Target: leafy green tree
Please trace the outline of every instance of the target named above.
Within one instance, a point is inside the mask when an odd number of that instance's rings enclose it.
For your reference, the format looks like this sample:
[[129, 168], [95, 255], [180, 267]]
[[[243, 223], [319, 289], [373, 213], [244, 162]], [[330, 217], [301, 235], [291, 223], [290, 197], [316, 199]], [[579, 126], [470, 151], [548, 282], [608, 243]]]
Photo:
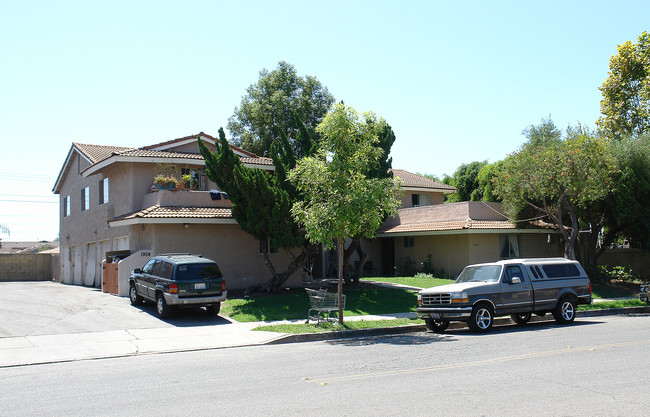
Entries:
[[611, 187], [612, 179], [617, 164], [605, 139], [599, 138], [583, 130], [573, 130], [565, 141], [549, 142], [544, 146], [527, 143], [518, 151], [505, 159], [495, 179], [495, 188], [497, 196], [503, 201], [504, 209], [511, 218], [519, 218], [526, 207], [532, 208], [537, 214], [547, 218], [556, 225], [564, 238], [565, 246], [564, 255], [568, 258], [573, 257], [580, 226], [578, 215], [580, 209], [606, 197]]
[[634, 246], [646, 249], [650, 248], [650, 133], [635, 138], [629, 136], [612, 145], [612, 151], [618, 162], [619, 169], [616, 174], [613, 183], [613, 189], [606, 201], [608, 208], [605, 215], [605, 233], [604, 240], [605, 245], [613, 242], [619, 238], [629, 239]]
[[[365, 173], [367, 178], [376, 178], [381, 179], [392, 178], [392, 158], [388, 157], [396, 137], [392, 129], [388, 124], [384, 123], [378, 130], [378, 142], [374, 145], [381, 150], [379, 157], [375, 163], [370, 165], [368, 172]], [[349, 245], [344, 251], [343, 270], [352, 272], [344, 276], [347, 285], [357, 286], [362, 275], [368, 255], [364, 250], [361, 241], [363, 236], [351, 236], [351, 240]], [[359, 263], [355, 269], [350, 267], [350, 258], [356, 252], [359, 258]]]
[[449, 196], [446, 201], [451, 203], [465, 201], [480, 201], [482, 197], [482, 191], [479, 185], [478, 175], [480, 171], [484, 166], [488, 165], [487, 161], [475, 161], [468, 164], [462, 164], [454, 173], [451, 177], [446, 177], [445, 179], [447, 184], [456, 188], [457, 192]]
[[264, 69], [259, 73], [259, 82], [248, 87], [247, 94], [243, 96], [239, 107], [235, 108], [234, 113], [229, 119], [227, 127], [231, 134], [235, 145], [259, 155], [269, 155], [272, 143], [280, 140], [281, 132], [287, 136], [298, 158], [306, 156], [304, 144], [298, 142], [306, 137], [299, 135], [301, 121], [312, 138], [316, 136], [315, 129], [334, 102], [334, 98], [325, 87], [313, 76], [299, 77], [291, 64], [281, 61], [276, 69], [270, 72]]
[[[295, 188], [286, 181], [286, 174], [295, 164], [294, 153], [285, 136], [273, 148], [273, 158], [276, 169], [275, 175], [256, 168], [246, 168], [231, 149], [224, 133], [223, 129], [219, 129], [219, 140], [213, 153], [199, 138], [199, 148], [205, 160], [207, 176], [219, 186], [221, 190], [227, 192], [232, 202], [232, 214], [242, 229], [263, 242], [268, 242], [269, 247], [282, 249], [291, 260], [283, 271], [277, 271], [267, 251], [263, 253], [265, 262], [273, 278], [257, 289], [272, 291], [279, 289], [294, 272], [302, 266], [308, 257], [315, 253], [316, 248], [304, 239], [304, 235], [293, 220], [290, 211], [297, 194]], [[300, 251], [297, 255], [292, 252], [297, 247]]]
[[485, 165], [479, 170], [477, 177], [478, 188], [474, 194], [477, 199], [473, 201], [497, 202], [495, 191], [493, 178], [500, 169], [503, 161], [498, 161], [494, 163]]
[[630, 41], [625, 42], [617, 47], [618, 53], [610, 58], [608, 77], [600, 88], [602, 94], [601, 107], [602, 116], [596, 122], [599, 128], [609, 137], [619, 139], [625, 135], [636, 137], [645, 132], [650, 132], [650, 36], [649, 32], [643, 32], [638, 38], [636, 45]]
[[289, 179], [296, 185], [297, 189], [305, 194], [305, 199], [294, 203], [291, 212], [300, 225], [304, 225], [308, 237], [311, 241], [321, 243], [327, 248], [338, 247], [338, 275], [339, 323], [343, 323], [342, 296], [344, 241], [349, 237], [361, 236], [370, 238], [374, 237], [386, 215], [396, 214], [399, 206], [399, 186], [393, 178], [369, 178], [366, 174], [375, 167], [382, 154], [382, 149], [375, 144], [386, 123], [371, 113], [360, 115], [352, 108], [341, 103], [336, 105], [325, 117], [317, 129], [322, 138], [316, 156], [302, 158], [289, 174]]
[[562, 140], [562, 131], [557, 128], [549, 116], [548, 118], [542, 118], [542, 119], [539, 125], [531, 125], [522, 131], [522, 134], [528, 139], [528, 143], [532, 146], [546, 146], [556, 144]]

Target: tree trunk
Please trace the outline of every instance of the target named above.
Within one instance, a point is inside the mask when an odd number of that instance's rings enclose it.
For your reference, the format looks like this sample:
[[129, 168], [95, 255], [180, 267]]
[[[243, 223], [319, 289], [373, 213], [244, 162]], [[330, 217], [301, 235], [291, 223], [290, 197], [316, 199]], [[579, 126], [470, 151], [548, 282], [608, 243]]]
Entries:
[[368, 258], [368, 254], [363, 249], [361, 242], [359, 241], [357, 248], [357, 253], [359, 257], [359, 265], [357, 269], [353, 278], [353, 286], [358, 286], [360, 278], [363, 274], [364, 268]]
[[[349, 268], [351, 255], [355, 252], [360, 240], [359, 238], [354, 238], [351, 242], [347, 249], [346, 248], [344, 252], [343, 265], [346, 270], [352, 270]], [[344, 274], [344, 281], [347, 286], [351, 286], [353, 283], [353, 276], [350, 276], [350, 274]]]
[[264, 253], [264, 261], [272, 275], [271, 279], [260, 285], [252, 287], [248, 292], [274, 292], [282, 288], [288, 279], [306, 262], [308, 258], [316, 253], [318, 248], [316, 245], [306, 243], [301, 249], [300, 254], [296, 257], [287, 249], [287, 254], [291, 261], [284, 270], [278, 273], [275, 269], [267, 253]]
[[338, 243], [338, 265], [339, 269], [338, 274], [338, 307], [339, 321], [339, 325], [342, 325], [344, 321], [343, 316], [342, 294], [343, 274], [343, 268], [344, 246], [344, 238], [340, 236]]

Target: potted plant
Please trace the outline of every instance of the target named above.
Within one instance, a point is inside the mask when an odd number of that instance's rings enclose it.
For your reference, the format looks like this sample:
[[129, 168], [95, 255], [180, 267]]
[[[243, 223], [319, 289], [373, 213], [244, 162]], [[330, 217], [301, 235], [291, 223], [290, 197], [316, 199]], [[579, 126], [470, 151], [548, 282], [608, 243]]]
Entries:
[[191, 190], [195, 190], [196, 188], [196, 181], [192, 175], [190, 174], [186, 174], [181, 176], [181, 183], [182, 189]]
[[162, 174], [158, 174], [154, 179], [154, 184], [156, 189], [161, 190], [170, 190], [178, 188], [178, 181], [176, 177], [172, 176], [166, 176]]

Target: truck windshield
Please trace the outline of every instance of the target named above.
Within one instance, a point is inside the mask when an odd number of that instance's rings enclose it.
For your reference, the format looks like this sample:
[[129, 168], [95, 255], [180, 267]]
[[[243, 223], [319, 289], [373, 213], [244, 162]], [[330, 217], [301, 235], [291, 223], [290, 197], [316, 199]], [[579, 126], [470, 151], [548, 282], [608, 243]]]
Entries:
[[177, 266], [175, 279], [179, 281], [200, 280], [212, 278], [221, 278], [222, 276], [221, 272], [216, 264], [183, 264]]
[[481, 266], [470, 266], [465, 268], [457, 278], [456, 283], [473, 282], [497, 282], [499, 279], [502, 267], [499, 265], [485, 265]]

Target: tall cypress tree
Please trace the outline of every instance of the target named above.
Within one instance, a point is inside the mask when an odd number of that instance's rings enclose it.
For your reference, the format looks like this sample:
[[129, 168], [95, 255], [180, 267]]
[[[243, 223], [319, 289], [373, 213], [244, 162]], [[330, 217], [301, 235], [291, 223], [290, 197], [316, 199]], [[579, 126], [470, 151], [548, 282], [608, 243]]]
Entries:
[[[207, 146], [199, 139], [199, 149], [205, 160], [207, 176], [229, 195], [232, 202], [232, 213], [242, 230], [275, 248], [282, 249], [291, 260], [283, 271], [276, 271], [267, 251], [263, 254], [265, 262], [271, 273], [272, 278], [256, 290], [274, 291], [282, 287], [289, 277], [304, 264], [308, 257], [315, 253], [316, 247], [308, 243], [291, 215], [290, 210], [298, 194], [293, 185], [286, 180], [286, 175], [296, 162], [292, 147], [285, 135], [279, 144], [275, 144], [272, 151], [275, 168], [275, 173], [271, 173], [255, 168], [246, 168], [231, 149], [223, 130], [220, 129], [215, 151], [211, 152]], [[299, 250], [299, 254], [294, 254], [295, 249]], [[303, 139], [307, 144], [309, 139]]]

